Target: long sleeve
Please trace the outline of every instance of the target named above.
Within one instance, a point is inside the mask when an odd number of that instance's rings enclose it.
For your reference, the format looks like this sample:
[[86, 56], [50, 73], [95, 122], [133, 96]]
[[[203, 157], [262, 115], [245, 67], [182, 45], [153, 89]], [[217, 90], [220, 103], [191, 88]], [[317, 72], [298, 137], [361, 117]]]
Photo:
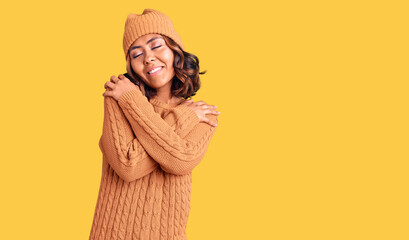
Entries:
[[[177, 175], [183, 175], [192, 171], [195, 166], [199, 164], [205, 153], [216, 128], [205, 122], [200, 122], [194, 111], [185, 109], [185, 115], [179, 123], [180, 129], [176, 129], [168, 124], [159, 114], [155, 112], [153, 107], [142, 93], [137, 89], [127, 90], [119, 99], [118, 103], [132, 127], [133, 131], [148, 154], [158, 163], [164, 171]], [[217, 115], [209, 114], [206, 117], [217, 124], [218, 121]]]
[[124, 115], [116, 100], [111, 97], [104, 97], [104, 115], [102, 136], [100, 137], [99, 146], [103, 154], [103, 158], [105, 159], [118, 175], [119, 177], [128, 182], [133, 181], [148, 174], [158, 167], [159, 167], [158, 163], [150, 157], [135, 136], [127, 119]]

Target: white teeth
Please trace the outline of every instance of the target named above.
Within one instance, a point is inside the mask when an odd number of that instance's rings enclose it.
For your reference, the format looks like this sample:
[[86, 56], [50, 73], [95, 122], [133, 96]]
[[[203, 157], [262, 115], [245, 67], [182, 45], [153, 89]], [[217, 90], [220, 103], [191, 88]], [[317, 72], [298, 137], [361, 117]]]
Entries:
[[151, 74], [157, 71], [163, 67], [159, 67], [157, 68], [156, 68], [153, 70], [147, 73]]

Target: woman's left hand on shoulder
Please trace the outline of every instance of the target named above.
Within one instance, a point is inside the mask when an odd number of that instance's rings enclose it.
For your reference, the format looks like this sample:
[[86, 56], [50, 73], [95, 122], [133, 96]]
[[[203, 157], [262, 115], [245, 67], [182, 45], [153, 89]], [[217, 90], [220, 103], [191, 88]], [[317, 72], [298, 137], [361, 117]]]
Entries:
[[217, 126], [217, 124], [213, 122], [208, 118], [207, 119], [206, 114], [220, 115], [220, 112], [215, 110], [217, 107], [217, 106], [208, 104], [203, 101], [193, 102], [193, 100], [191, 99], [189, 99], [180, 104], [181, 105], [186, 105], [186, 106], [191, 108], [196, 114], [199, 119], [200, 122], [204, 122], [209, 124], [215, 127]]
[[122, 94], [129, 90], [134, 89], [140, 90], [138, 86], [133, 83], [127, 78], [122, 74], [120, 74], [117, 78], [115, 75], [111, 76], [111, 80], [107, 82], [103, 85], [106, 90], [102, 95], [105, 97], [110, 96], [114, 98], [117, 102], [122, 95]]

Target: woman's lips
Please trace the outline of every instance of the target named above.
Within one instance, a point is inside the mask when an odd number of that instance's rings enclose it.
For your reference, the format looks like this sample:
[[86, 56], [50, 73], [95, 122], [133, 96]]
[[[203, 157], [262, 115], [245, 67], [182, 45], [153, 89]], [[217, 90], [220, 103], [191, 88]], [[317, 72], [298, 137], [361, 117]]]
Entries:
[[160, 69], [152, 73], [148, 73], [149, 76], [154, 76], [158, 74], [162, 71], [163, 67], [164, 66], [160, 67]]

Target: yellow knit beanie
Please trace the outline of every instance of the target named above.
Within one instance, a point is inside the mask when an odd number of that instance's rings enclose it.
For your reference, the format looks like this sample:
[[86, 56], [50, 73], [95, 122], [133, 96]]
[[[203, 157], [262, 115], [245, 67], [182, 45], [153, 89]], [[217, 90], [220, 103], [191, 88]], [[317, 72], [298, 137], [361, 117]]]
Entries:
[[156, 10], [152, 9], [145, 9], [142, 14], [138, 14], [130, 13], [126, 20], [123, 41], [123, 47], [125, 55], [125, 58], [127, 58], [128, 50], [135, 40], [144, 35], [152, 33], [162, 34], [172, 39], [184, 50], [184, 48], [180, 37], [174, 28], [172, 23], [169, 17], [162, 13]]

